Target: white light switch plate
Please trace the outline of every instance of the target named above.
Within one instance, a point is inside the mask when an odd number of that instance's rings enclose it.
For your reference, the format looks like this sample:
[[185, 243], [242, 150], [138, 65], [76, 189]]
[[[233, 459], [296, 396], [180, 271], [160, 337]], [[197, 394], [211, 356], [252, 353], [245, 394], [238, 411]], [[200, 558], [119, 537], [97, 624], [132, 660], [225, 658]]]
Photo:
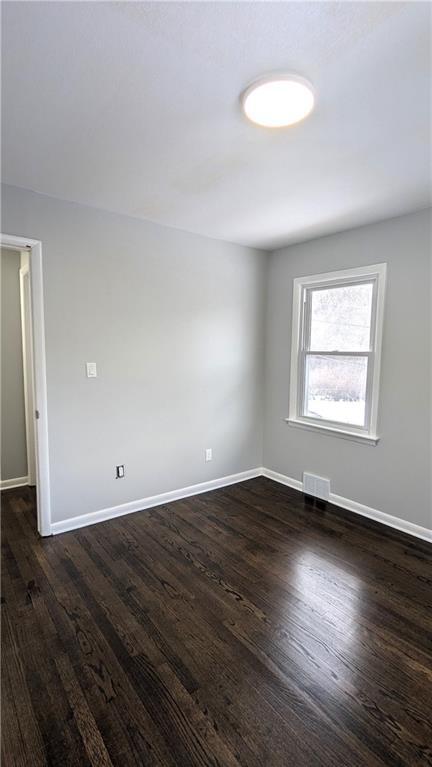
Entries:
[[86, 365], [86, 369], [87, 377], [89, 378], [93, 378], [97, 377], [97, 370], [96, 363], [94, 362], [87, 362]]

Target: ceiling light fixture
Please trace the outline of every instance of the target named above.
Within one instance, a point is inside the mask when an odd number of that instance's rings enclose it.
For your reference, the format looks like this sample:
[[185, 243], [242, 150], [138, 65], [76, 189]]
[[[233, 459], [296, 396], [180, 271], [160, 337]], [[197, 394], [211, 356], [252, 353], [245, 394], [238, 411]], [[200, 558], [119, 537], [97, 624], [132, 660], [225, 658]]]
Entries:
[[314, 105], [314, 94], [311, 84], [306, 80], [296, 75], [288, 74], [275, 74], [258, 80], [250, 85], [241, 96], [241, 101], [244, 113], [249, 120], [258, 125], [271, 128], [278, 128], [290, 126], [302, 120], [310, 114]]

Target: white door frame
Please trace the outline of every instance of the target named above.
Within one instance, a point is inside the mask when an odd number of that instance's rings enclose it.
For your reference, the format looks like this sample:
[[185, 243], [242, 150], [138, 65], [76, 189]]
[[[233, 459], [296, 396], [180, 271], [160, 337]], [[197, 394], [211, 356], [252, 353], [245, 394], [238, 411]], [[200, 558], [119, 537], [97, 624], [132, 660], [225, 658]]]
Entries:
[[42, 245], [41, 241], [20, 236], [0, 234], [0, 242], [2, 246], [21, 250], [30, 249], [30, 282], [33, 340], [34, 366], [35, 410], [33, 416], [35, 420], [35, 441], [37, 488], [37, 515], [38, 531], [41, 536], [51, 536], [50, 482], [48, 437], [47, 396], [44, 310], [43, 295], [42, 254]]
[[[37, 485], [36, 478], [36, 459], [35, 450], [36, 440], [34, 415], [35, 411], [33, 345], [33, 335], [31, 311], [31, 287], [29, 257], [29, 251], [21, 252], [21, 266], [19, 270], [21, 314], [23, 369], [26, 435], [28, 484], [32, 486]], [[22, 265], [24, 256], [26, 264]]]

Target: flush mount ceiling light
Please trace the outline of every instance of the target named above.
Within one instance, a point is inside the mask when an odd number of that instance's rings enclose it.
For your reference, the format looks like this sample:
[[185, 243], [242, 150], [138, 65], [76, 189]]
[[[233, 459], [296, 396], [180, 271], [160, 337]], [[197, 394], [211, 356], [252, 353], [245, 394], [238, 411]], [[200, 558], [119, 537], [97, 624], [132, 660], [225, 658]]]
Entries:
[[290, 126], [302, 120], [310, 114], [314, 105], [314, 94], [311, 84], [306, 80], [296, 75], [288, 74], [284, 75], [276, 74], [258, 80], [250, 85], [241, 96], [243, 110], [248, 119], [258, 125], [271, 128], [278, 128]]

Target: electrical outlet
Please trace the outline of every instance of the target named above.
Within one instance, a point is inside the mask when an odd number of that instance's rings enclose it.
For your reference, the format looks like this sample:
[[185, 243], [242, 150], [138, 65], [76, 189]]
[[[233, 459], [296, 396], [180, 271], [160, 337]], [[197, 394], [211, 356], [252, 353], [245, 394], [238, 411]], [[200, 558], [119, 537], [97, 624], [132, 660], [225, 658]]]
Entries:
[[97, 367], [95, 362], [87, 362], [86, 365], [86, 370], [87, 378], [93, 378], [97, 377]]
[[208, 462], [212, 461], [212, 450], [213, 449], [209, 448], [205, 450], [205, 461]]
[[123, 465], [117, 465], [116, 468], [116, 479], [120, 478], [124, 478], [125, 474], [125, 466]]

